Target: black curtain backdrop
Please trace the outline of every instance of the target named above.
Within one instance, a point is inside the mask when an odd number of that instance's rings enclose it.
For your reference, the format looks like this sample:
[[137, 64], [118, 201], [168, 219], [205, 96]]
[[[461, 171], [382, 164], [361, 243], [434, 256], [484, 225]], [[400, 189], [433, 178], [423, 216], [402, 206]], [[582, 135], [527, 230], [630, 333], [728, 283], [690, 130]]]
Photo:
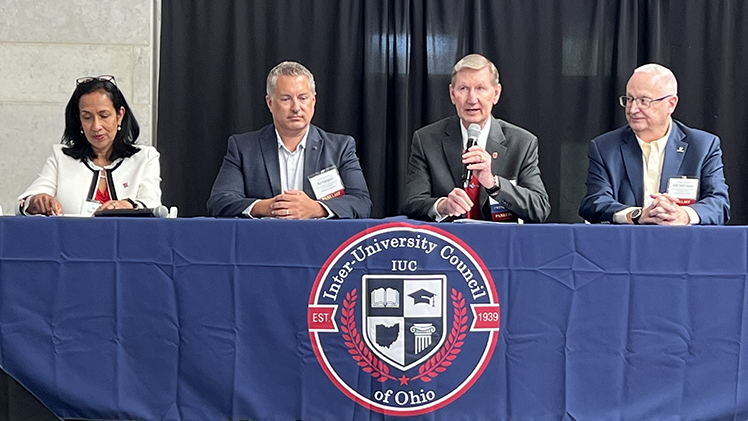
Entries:
[[0, 368], [0, 421], [60, 421], [60, 419], [26, 388], [4, 370]]
[[205, 204], [231, 134], [258, 129], [272, 121], [264, 100], [267, 71], [283, 60], [300, 61], [316, 75], [318, 99], [313, 123], [328, 131], [353, 135], [374, 203], [373, 217], [397, 215], [402, 199], [411, 137], [415, 129], [455, 113], [447, 92], [453, 63], [471, 52], [482, 53], [497, 64], [504, 93], [492, 114], [529, 130], [539, 137], [540, 168], [552, 203], [551, 222], [579, 222], [578, 206], [584, 194], [587, 168], [586, 150], [590, 139], [627, 122], [616, 98], [625, 93], [625, 85], [635, 66], [654, 61], [670, 67], [678, 77], [680, 102], [673, 116], [690, 126], [720, 135], [732, 207], [731, 224], [746, 224], [746, 199], [743, 167], [748, 149], [744, 141], [748, 132], [745, 70], [748, 35], [748, 2], [741, 0], [444, 0], [422, 1], [392, 0], [247, 0], [241, 1], [163, 0], [157, 146], [162, 155], [164, 203], [179, 206], [181, 216], [206, 215]]

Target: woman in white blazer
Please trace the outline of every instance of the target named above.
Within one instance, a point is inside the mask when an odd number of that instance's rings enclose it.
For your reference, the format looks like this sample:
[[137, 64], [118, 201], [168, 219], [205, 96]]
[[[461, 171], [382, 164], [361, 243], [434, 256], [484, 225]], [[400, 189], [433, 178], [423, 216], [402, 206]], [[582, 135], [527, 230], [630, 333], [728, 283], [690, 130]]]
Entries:
[[17, 214], [61, 215], [66, 214], [89, 215], [98, 210], [156, 207], [161, 205], [159, 154], [154, 147], [135, 145], [140, 128], [113, 76], [81, 77], [65, 111], [66, 125], [60, 145], [55, 145], [39, 176], [19, 198]]

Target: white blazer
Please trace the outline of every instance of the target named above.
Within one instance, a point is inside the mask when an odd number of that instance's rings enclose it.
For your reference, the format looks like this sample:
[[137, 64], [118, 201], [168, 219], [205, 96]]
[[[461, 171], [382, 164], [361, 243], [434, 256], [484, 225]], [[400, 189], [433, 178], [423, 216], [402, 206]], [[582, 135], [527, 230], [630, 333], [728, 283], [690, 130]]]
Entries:
[[[100, 171], [106, 171], [110, 197], [114, 200], [132, 199], [149, 208], [160, 206], [161, 202], [159, 153], [154, 147], [137, 145], [140, 150], [129, 158], [119, 158], [104, 168], [94, 165], [90, 159], [78, 160], [64, 154], [62, 144], [52, 145], [52, 154], [47, 160], [38, 177], [18, 198], [19, 204], [22, 199], [40, 193], [44, 193], [54, 196], [62, 206], [63, 214], [73, 215], [80, 214], [83, 203], [87, 200], [94, 200], [99, 179]], [[16, 214], [20, 213], [19, 206], [16, 206]]]

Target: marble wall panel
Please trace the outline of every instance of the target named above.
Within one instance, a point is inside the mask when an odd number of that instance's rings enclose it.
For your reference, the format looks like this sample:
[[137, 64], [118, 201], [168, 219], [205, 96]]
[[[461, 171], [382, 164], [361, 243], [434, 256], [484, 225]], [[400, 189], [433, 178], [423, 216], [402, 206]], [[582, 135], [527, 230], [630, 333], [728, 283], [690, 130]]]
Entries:
[[133, 97], [132, 76], [134, 65], [133, 48], [129, 46], [35, 44], [16, 44], [0, 43], [0, 75], [4, 75], [0, 81], [0, 102], [67, 102], [76, 86], [75, 80], [79, 77], [92, 75], [111, 74], [115, 76], [118, 85], [128, 100]]
[[137, 141], [137, 144], [152, 145], [151, 127], [151, 115], [152, 107], [148, 104], [130, 104], [131, 107], [135, 115], [140, 126], [140, 135]]
[[0, 5], [0, 42], [46, 42], [70, 44], [111, 44], [150, 45], [153, 10], [153, 0], [132, 0], [122, 1], [100, 0], [1, 0]]
[[51, 145], [60, 143], [64, 126], [64, 104], [0, 104], [0, 204], [6, 214], [13, 213], [15, 199], [28, 187], [38, 174], [47, 158], [51, 153]]

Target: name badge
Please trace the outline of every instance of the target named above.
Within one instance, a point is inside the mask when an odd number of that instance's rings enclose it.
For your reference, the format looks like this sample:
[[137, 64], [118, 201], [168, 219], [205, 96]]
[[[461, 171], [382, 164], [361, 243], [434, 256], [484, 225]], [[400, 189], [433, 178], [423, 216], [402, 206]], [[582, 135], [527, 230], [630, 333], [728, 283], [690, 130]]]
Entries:
[[495, 222], [516, 222], [518, 219], [514, 214], [496, 201], [492, 198], [489, 198], [490, 207], [491, 215], [491, 220]]
[[679, 177], [672, 177], [668, 181], [667, 193], [678, 199], [678, 204], [682, 206], [690, 205], [695, 203], [698, 197], [699, 185], [699, 181], [697, 178]]
[[102, 204], [97, 201], [91, 200], [87, 200], [82, 203], [80, 214], [82, 216], [92, 216], [94, 213]]
[[[493, 198], [489, 196], [489, 202], [491, 214], [491, 220], [495, 222], [516, 222], [522, 225], [523, 220], [519, 218]], [[509, 179], [510, 183], [516, 187], [516, 179]]]
[[314, 193], [317, 199], [322, 201], [341, 196], [345, 194], [344, 186], [336, 167], [332, 166], [324, 169], [316, 173], [309, 175], [308, 178]]

